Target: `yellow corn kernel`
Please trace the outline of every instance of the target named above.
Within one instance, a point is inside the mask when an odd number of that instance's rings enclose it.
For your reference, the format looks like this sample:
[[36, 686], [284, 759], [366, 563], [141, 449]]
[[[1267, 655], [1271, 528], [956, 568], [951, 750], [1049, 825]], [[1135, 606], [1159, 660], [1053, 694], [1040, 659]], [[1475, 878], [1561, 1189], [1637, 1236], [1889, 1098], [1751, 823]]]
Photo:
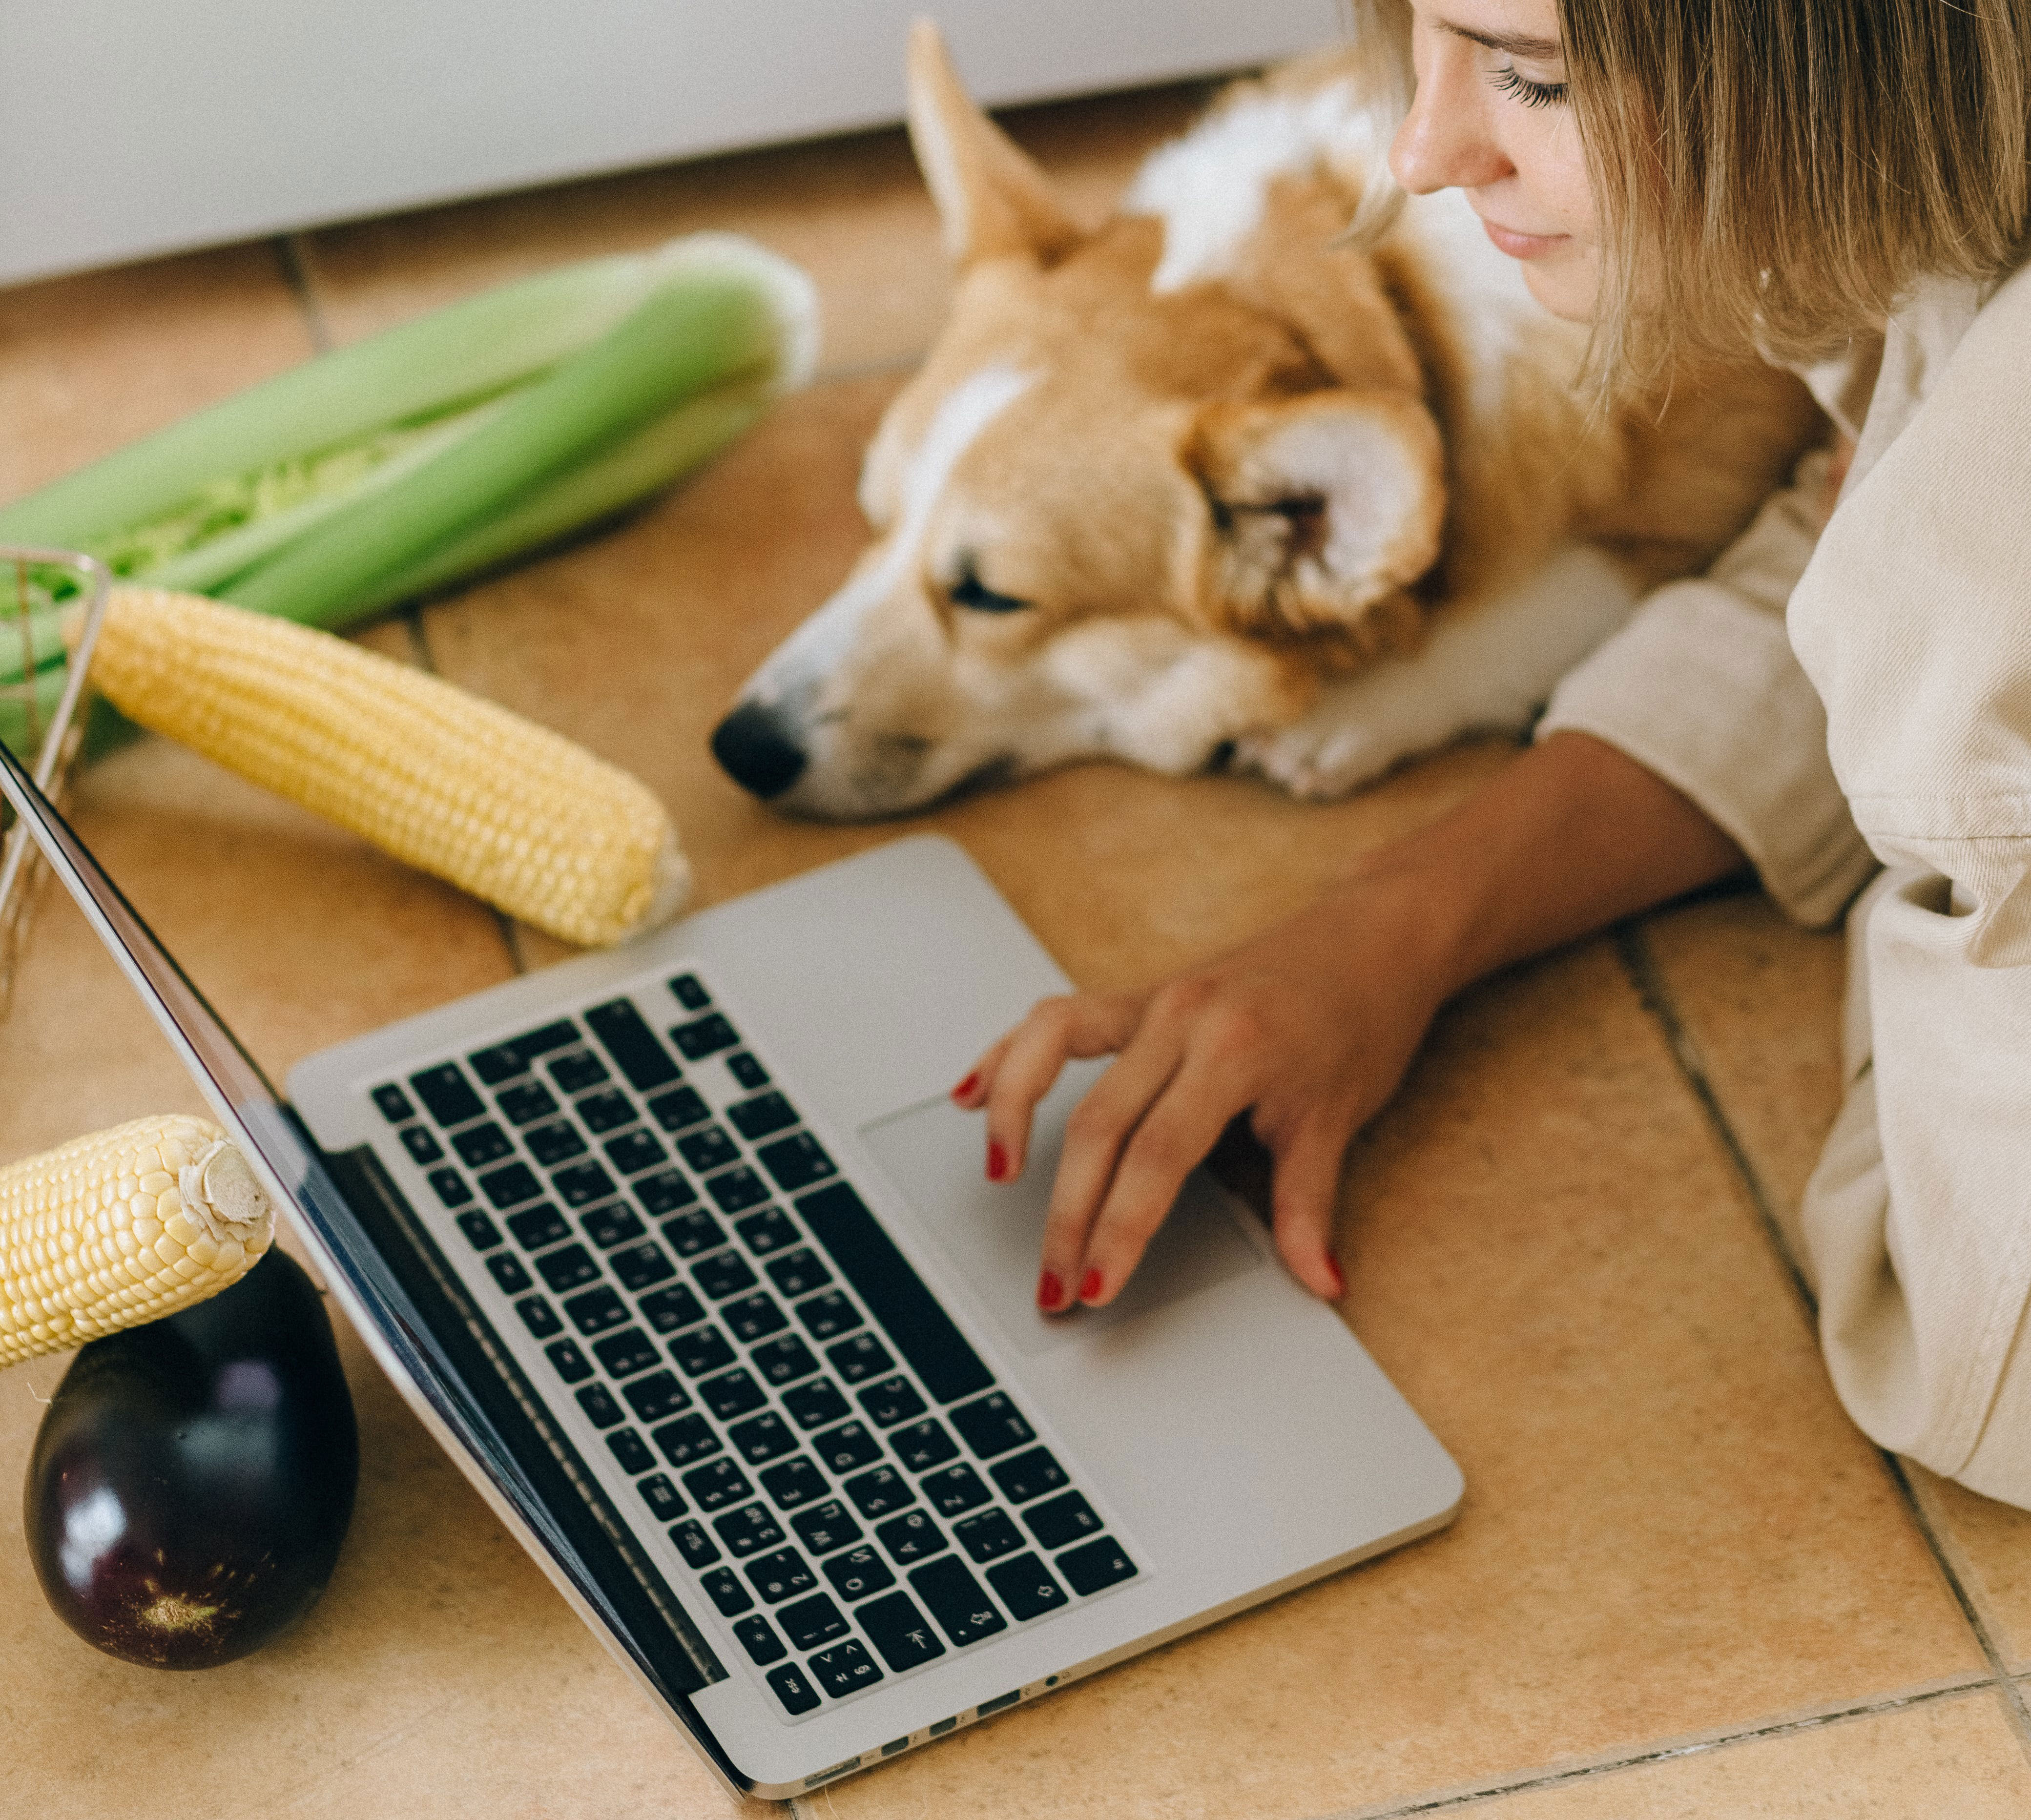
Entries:
[[560, 736], [437, 678], [325, 633], [187, 594], [125, 587], [114, 591], [92, 658], [91, 681], [125, 715], [370, 840], [391, 854], [569, 942], [609, 945], [669, 919], [682, 904], [690, 877], [665, 811], [644, 785]]
[[274, 1234], [273, 1208], [240, 1153], [209, 1120], [169, 1114], [128, 1122], [0, 1169], [0, 1367], [37, 1355], [76, 1347], [117, 1329], [157, 1318], [204, 1299], [235, 1282], [268, 1248]]

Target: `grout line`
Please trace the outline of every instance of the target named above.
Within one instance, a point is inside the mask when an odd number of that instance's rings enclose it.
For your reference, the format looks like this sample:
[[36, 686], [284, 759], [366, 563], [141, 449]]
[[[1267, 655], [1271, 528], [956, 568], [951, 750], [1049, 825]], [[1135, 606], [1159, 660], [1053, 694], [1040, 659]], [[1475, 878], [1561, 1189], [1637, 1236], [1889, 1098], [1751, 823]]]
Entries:
[[302, 252], [300, 234], [288, 233], [275, 237], [271, 244], [285, 278], [304, 315], [314, 349], [320, 354], [331, 351], [334, 343]]

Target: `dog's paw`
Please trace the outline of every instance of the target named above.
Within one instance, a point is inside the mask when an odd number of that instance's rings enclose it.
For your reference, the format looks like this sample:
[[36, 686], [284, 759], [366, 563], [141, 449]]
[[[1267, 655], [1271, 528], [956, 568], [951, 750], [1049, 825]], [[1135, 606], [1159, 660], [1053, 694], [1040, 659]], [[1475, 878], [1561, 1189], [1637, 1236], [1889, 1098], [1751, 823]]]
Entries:
[[1231, 768], [1259, 774], [1302, 800], [1322, 801], [1336, 799], [1376, 778], [1409, 753], [1390, 749], [1370, 728], [1347, 724], [1343, 717], [1313, 714], [1286, 728], [1246, 737], [1236, 741]]

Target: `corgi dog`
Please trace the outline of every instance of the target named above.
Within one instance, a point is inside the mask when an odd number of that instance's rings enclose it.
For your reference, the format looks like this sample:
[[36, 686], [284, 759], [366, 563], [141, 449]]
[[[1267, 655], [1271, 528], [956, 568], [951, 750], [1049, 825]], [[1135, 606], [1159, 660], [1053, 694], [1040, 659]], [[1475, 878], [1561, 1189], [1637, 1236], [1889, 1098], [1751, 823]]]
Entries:
[[875, 535], [844, 585], [763, 662], [712, 737], [716, 758], [740, 785], [792, 814], [837, 819], [896, 815], [969, 787], [1103, 756], [1174, 774], [1239, 766], [1307, 797], [1338, 795], [1470, 730], [1522, 729], [1561, 675], [1624, 620], [1642, 591], [1711, 561], [1824, 428], [1801, 385], [1761, 364], [1675, 375], [1668, 393], [1598, 404], [1575, 388], [1588, 330], [1545, 313], [1458, 192], [1406, 197], [1385, 168], [1398, 92], [1356, 46], [1232, 86], [1195, 129], [1150, 156], [1111, 218], [1090, 232], [1068, 217], [1043, 173], [967, 96], [934, 28], [920, 21], [909, 47], [909, 131], [958, 275], [948, 323], [866, 450], [859, 497]]

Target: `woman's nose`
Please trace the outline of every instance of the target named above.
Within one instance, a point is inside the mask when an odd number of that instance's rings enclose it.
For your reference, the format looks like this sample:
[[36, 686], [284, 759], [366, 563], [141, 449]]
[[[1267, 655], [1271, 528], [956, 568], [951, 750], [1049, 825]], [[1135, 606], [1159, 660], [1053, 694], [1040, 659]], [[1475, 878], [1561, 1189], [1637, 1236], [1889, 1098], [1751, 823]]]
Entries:
[[1510, 173], [1510, 162], [1489, 130], [1488, 104], [1493, 93], [1472, 65], [1470, 47], [1463, 42], [1439, 47], [1421, 61], [1412, 106], [1392, 144], [1388, 162], [1392, 173], [1405, 190], [1425, 195], [1450, 187], [1473, 189], [1493, 182]]

